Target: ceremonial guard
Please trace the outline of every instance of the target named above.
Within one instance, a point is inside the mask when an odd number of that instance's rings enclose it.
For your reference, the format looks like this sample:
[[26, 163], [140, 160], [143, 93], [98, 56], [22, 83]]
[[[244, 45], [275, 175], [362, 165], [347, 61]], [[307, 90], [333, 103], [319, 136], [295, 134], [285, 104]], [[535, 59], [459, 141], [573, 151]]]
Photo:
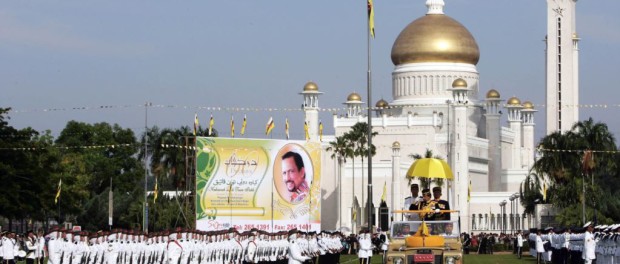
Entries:
[[167, 246], [166, 254], [167, 256], [167, 264], [179, 264], [180, 259], [184, 249], [182, 245], [178, 240], [181, 239], [182, 234], [180, 229], [178, 229], [173, 232], [171, 232]]
[[2, 243], [1, 252], [2, 250], [3, 263], [8, 264], [15, 264], [15, 252], [17, 252], [18, 248], [17, 242], [15, 239], [15, 233], [11, 232], [4, 234], [6, 235], [2, 237]]
[[119, 261], [119, 243], [117, 240], [117, 236], [120, 235], [116, 232], [112, 232], [111, 234], [107, 236], [107, 241], [105, 249], [104, 258], [107, 264], [120, 264]]
[[[405, 198], [403, 209], [407, 210], [418, 210], [418, 204], [423, 200], [421, 196], [419, 196], [419, 185], [417, 184], [411, 184], [410, 188], [411, 194], [412, 195]], [[419, 221], [420, 219], [418, 214], [406, 214], [404, 215], [408, 221]]]
[[296, 230], [292, 230], [289, 234], [289, 238], [288, 253], [287, 258], [288, 256], [288, 264], [301, 264], [307, 260], [309, 260], [309, 258], [305, 256], [302, 255], [302, 251], [298, 243], [297, 242], [297, 234]]
[[597, 238], [596, 240], [593, 234], [594, 227], [591, 222], [589, 222], [583, 227], [587, 229], [584, 235], [583, 246], [582, 259], [584, 260], [584, 264], [591, 264], [596, 258], [596, 256], [595, 251], [598, 240]]
[[27, 237], [25, 240], [25, 246], [27, 250], [26, 261], [27, 264], [34, 264], [37, 259], [38, 259], [38, 250], [37, 252], [38, 246], [38, 241], [36, 237], [35, 236], [33, 231], [28, 231], [27, 233]]
[[61, 252], [62, 246], [59, 236], [58, 228], [56, 227], [55, 227], [50, 230], [48, 234], [49, 240], [47, 245], [48, 259], [47, 263], [50, 264], [60, 264], [61, 260], [62, 250]]
[[247, 241], [246, 252], [244, 258], [244, 263], [251, 264], [258, 263], [258, 259], [257, 255], [258, 251], [258, 246], [255, 240], [256, 239], [256, 235], [255, 231], [252, 231], [249, 235]]
[[37, 244], [37, 264], [43, 264], [45, 257], [48, 257], [46, 256], [45, 247], [46, 241], [44, 236], [43, 235], [43, 231], [40, 229], [37, 235], [37, 239], [38, 243]]

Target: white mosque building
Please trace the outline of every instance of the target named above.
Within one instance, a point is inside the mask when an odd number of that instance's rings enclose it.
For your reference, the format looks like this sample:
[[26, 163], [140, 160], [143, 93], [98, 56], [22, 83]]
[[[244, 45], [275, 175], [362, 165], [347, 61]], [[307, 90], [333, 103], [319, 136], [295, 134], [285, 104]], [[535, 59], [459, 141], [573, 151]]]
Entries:
[[[410, 154], [424, 154], [428, 149], [448, 162], [454, 173], [454, 181], [443, 185], [443, 198], [449, 201], [452, 209], [460, 210], [461, 232], [475, 232], [508, 230], [530, 228], [531, 220], [518, 213], [523, 211], [518, 201], [519, 186], [526, 177], [534, 161], [534, 118], [536, 111], [532, 103], [515, 97], [504, 99], [498, 90], [479, 88], [479, 73], [476, 66], [480, 53], [476, 40], [464, 26], [444, 13], [444, 0], [427, 0], [428, 12], [405, 27], [392, 45], [391, 58], [395, 67], [392, 73], [392, 101], [378, 100], [372, 118], [373, 131], [379, 134], [372, 139], [377, 151], [372, 160], [373, 180], [373, 200], [377, 208], [384, 186], [387, 182], [387, 203], [390, 209], [403, 210], [405, 197], [410, 196], [409, 182], [404, 176], [413, 162]], [[347, 161], [340, 170], [336, 160], [331, 158], [331, 152], [324, 151], [322, 163], [322, 229], [357, 228], [366, 224], [365, 209], [358, 209], [356, 224], [352, 219], [354, 204], [364, 206], [367, 199], [367, 162], [358, 158]], [[327, 148], [331, 141], [347, 132], [358, 122], [367, 122], [364, 99], [358, 93], [351, 93], [344, 103], [347, 108], [346, 114], [333, 116], [335, 135], [323, 137], [323, 147]], [[305, 118], [309, 125], [311, 140], [318, 140], [319, 86], [310, 81], [303, 88]], [[551, 27], [558, 21], [549, 18], [549, 38], [560, 40], [556, 34], [568, 35], [576, 43], [574, 29], [561, 32]], [[506, 115], [508, 126], [503, 126], [500, 121], [501, 115]], [[547, 90], [553, 89], [561, 82], [554, 79], [551, 88], [548, 83]], [[576, 71], [576, 51], [571, 53], [575, 61], [570, 67]], [[548, 74], [555, 76], [554, 67], [548, 67]], [[547, 56], [559, 56], [555, 51], [548, 51]], [[574, 3], [569, 3], [568, 10], [574, 10]], [[549, 10], [556, 8], [550, 1], [548, 6]], [[468, 196], [470, 181], [472, 190]], [[559, 13], [550, 11], [550, 15]], [[572, 91], [574, 85], [568, 85]]]

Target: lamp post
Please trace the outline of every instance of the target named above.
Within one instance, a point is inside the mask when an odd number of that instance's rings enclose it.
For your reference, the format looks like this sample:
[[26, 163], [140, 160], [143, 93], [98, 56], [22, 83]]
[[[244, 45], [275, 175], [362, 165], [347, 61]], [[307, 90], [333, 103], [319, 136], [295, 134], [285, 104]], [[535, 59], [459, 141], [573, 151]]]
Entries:
[[513, 203], [514, 205], [514, 200], [516, 199], [515, 194], [512, 194], [509, 198], [511, 205], [510, 223], [510, 227], [511, 233], [513, 233], [514, 227], [514, 208]]
[[515, 230], [517, 230], [520, 228], [519, 221], [519, 216], [518, 218], [519, 213], [518, 206], [519, 206], [518, 202], [520, 197], [520, 194], [519, 193], [515, 193], [513, 194], [515, 198], [514, 199], [515, 208], [514, 213], [514, 222], [513, 222], [516, 227]]
[[503, 200], [503, 201], [499, 203], [500, 207], [501, 220], [500, 220], [501, 225], [500, 229], [502, 233], [505, 233], [505, 222], [506, 224], [505, 217], [505, 205], [507, 204], [506, 200]]

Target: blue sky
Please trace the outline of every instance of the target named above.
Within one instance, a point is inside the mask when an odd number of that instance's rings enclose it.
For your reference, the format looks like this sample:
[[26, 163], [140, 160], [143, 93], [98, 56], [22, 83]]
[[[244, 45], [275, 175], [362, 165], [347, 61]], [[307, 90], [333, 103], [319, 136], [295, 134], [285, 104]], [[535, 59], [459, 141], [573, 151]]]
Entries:
[[[57, 135], [69, 120], [117, 123], [141, 133], [144, 127], [144, 102], [175, 107], [156, 107], [149, 110], [148, 124], [163, 127], [191, 126], [196, 111], [203, 126], [212, 113], [221, 134], [227, 134], [231, 114], [239, 125], [245, 113], [249, 119], [248, 137], [263, 137], [264, 126], [270, 115], [276, 120], [275, 138], [282, 138], [284, 118], [289, 117], [294, 138], [303, 138], [302, 111], [235, 111], [211, 110], [197, 107], [299, 108], [303, 99], [298, 95], [306, 81], [315, 81], [323, 93], [319, 106], [326, 108], [340, 107], [348, 94], [357, 90], [366, 102], [366, 0], [265, 1], [249, 0], [175, 1], [104, 1], [50, 0], [46, 1], [5, 1], [0, 12], [0, 107], [13, 107], [10, 124], [19, 128], [30, 126], [38, 130], [50, 129]], [[505, 100], [513, 96], [539, 104], [544, 104], [544, 37], [546, 33], [546, 0], [446, 0], [446, 14], [461, 22], [472, 32], [481, 50], [479, 66], [481, 95], [492, 88], [499, 90]], [[620, 5], [618, 0], [577, 1], [577, 26], [580, 37], [581, 104], [619, 104], [620, 88], [616, 87], [620, 62], [620, 19], [617, 15]], [[426, 13], [425, 0], [375, 0], [376, 39], [372, 41], [373, 103], [382, 98], [391, 101], [391, 70], [390, 52], [394, 39], [406, 25]], [[606, 108], [581, 108], [581, 120], [590, 117], [608, 123], [612, 132], [620, 136], [620, 122], [615, 116], [620, 107], [612, 106]], [[543, 108], [536, 115], [536, 137], [542, 137], [545, 132]], [[326, 134], [331, 133], [331, 112], [321, 112], [320, 117], [326, 125]], [[104, 109], [70, 110], [82, 106], [126, 106]], [[41, 111], [59, 108], [69, 110]]]

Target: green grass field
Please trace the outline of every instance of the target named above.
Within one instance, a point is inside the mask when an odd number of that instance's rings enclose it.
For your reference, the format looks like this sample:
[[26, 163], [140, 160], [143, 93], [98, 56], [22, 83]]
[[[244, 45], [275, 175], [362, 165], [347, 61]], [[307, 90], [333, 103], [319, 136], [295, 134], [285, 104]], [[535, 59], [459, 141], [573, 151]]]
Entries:
[[[464, 263], [469, 264], [502, 264], [525, 263], [536, 263], [536, 259], [530, 256], [523, 256], [522, 259], [518, 259], [516, 255], [501, 253], [502, 254], [488, 255], [465, 255], [464, 259]], [[353, 264], [354, 263], [359, 263], [357, 256], [349, 255], [345, 255], [341, 257], [341, 263]], [[381, 255], [377, 256], [374, 256], [371, 261], [371, 264], [381, 264]]]

